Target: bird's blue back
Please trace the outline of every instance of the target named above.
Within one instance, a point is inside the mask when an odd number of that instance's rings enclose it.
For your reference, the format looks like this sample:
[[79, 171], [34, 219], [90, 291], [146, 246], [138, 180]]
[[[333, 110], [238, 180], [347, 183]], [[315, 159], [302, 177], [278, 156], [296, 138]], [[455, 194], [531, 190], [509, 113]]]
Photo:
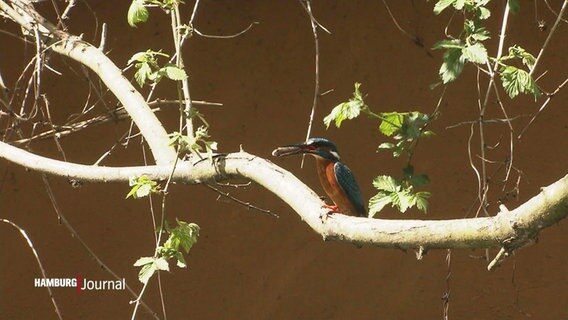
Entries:
[[335, 176], [340, 186], [347, 196], [351, 201], [355, 207], [358, 215], [363, 216], [367, 215], [364, 203], [363, 204], [362, 195], [360, 189], [356, 181], [352, 172], [347, 166], [342, 163], [338, 161], [339, 162], [335, 162], [334, 167]]

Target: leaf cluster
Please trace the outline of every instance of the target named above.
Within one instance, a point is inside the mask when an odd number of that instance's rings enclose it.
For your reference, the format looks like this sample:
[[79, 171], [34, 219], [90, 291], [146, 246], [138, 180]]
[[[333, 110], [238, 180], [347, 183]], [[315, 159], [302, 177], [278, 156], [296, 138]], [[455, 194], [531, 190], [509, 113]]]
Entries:
[[367, 110], [368, 106], [365, 104], [363, 96], [360, 90], [361, 83], [356, 82], [354, 86], [355, 87], [353, 95], [348, 101], [341, 103], [333, 108], [330, 114], [324, 117], [323, 121], [328, 129], [332, 122], [334, 123], [337, 128], [339, 128], [344, 120], [350, 120], [358, 117], [362, 110]]
[[[390, 112], [374, 113], [365, 102], [359, 83], [355, 83], [352, 97], [347, 101], [339, 104], [333, 108], [329, 115], [324, 118], [324, 123], [328, 128], [333, 123], [338, 129], [344, 120], [350, 120], [356, 118], [362, 113], [380, 121], [378, 128], [380, 133], [393, 141], [379, 144], [378, 150], [390, 150], [395, 158], [405, 154], [410, 158], [419, 138], [433, 136], [433, 132], [425, 129], [426, 125], [432, 121], [430, 116], [417, 111], [405, 112]], [[373, 217], [389, 203], [400, 211], [404, 212], [408, 209], [415, 206], [420, 210], [426, 212], [430, 193], [413, 191], [416, 188], [421, 187], [429, 183], [429, 178], [425, 175], [415, 175], [413, 167], [409, 163], [403, 170], [403, 176], [400, 180], [390, 176], [381, 175], [375, 178], [373, 184], [379, 192], [369, 200], [369, 216]]]
[[540, 96], [540, 91], [533, 78], [526, 70], [510, 65], [505, 64], [504, 61], [513, 60], [520, 60], [523, 66], [530, 70], [533, 68], [536, 61], [535, 57], [520, 46], [515, 45], [509, 48], [508, 55], [504, 56], [499, 59], [500, 69], [500, 76], [504, 89], [511, 99], [521, 93], [532, 94], [536, 97]]
[[169, 236], [162, 246], [158, 247], [156, 256], [152, 257], [140, 257], [133, 265], [141, 268], [138, 277], [141, 282], [146, 284], [155, 272], [159, 270], [166, 271], [170, 271], [168, 261], [172, 259], [176, 259], [176, 265], [181, 268], [185, 268], [187, 265], [183, 253], [188, 254], [190, 250], [197, 241], [200, 229], [198, 225], [194, 223], [189, 223], [182, 221], [176, 219], [177, 225], [174, 229], [165, 224], [165, 231]]
[[136, 199], [148, 196], [152, 193], [156, 193], [160, 192], [160, 187], [156, 181], [150, 180], [147, 176], [143, 175], [139, 177], [129, 177], [129, 186], [132, 188], [126, 196], [126, 200], [130, 197]]
[[164, 77], [175, 81], [180, 81], [186, 79], [187, 75], [185, 71], [174, 64], [167, 63], [161, 67], [158, 63], [158, 57], [163, 57], [168, 58], [168, 55], [160, 51], [146, 50], [148, 51], [135, 53], [128, 61], [128, 65], [134, 65], [136, 71], [134, 76], [136, 81], [140, 87], [149, 82], [152, 83], [159, 83]]
[[[416, 206], [420, 211], [427, 212], [428, 204], [428, 198], [432, 195], [428, 192], [422, 191], [414, 192], [415, 188], [428, 184], [430, 181], [427, 175], [413, 175], [407, 176], [403, 179], [396, 179], [391, 176], [382, 175], [376, 177], [373, 181], [373, 185], [379, 192], [369, 200], [369, 216], [373, 217], [379, 212], [388, 204], [397, 208], [400, 212], [404, 213], [410, 208]], [[412, 166], [408, 166], [404, 171], [412, 170]]]
[[394, 157], [399, 157], [404, 154], [409, 155], [412, 153], [414, 144], [422, 137], [429, 137], [435, 134], [432, 131], [424, 129], [431, 120], [430, 116], [417, 111], [413, 111], [411, 112], [391, 112], [379, 113], [381, 121], [379, 126], [379, 130], [384, 136], [393, 138], [393, 142], [387, 142], [381, 143], [378, 147], [379, 150], [383, 149], [392, 151]]
[[447, 39], [439, 41], [434, 45], [433, 49], [441, 49], [445, 50], [442, 65], [439, 70], [439, 74], [444, 84], [451, 82], [458, 78], [463, 70], [465, 63], [470, 62], [479, 65], [486, 65], [488, 62], [488, 54], [486, 49], [482, 42], [490, 38], [489, 33], [485, 27], [481, 26], [479, 20], [469, 20], [465, 19], [463, 37], [456, 39]]
[[473, 13], [473, 14], [481, 19], [487, 19], [490, 15], [490, 11], [485, 7], [491, 0], [439, 0], [434, 7], [434, 13], [437, 15], [449, 7], [452, 6], [455, 10]]
[[217, 142], [215, 141], [209, 140], [210, 136], [208, 132], [208, 128], [205, 126], [200, 126], [195, 132], [194, 136], [185, 135], [179, 132], [174, 132], [170, 134], [170, 145], [175, 147], [178, 149], [178, 153], [189, 153], [198, 154], [201, 152], [205, 151], [210, 159], [212, 158], [213, 152], [217, 150]]
[[[536, 99], [541, 93], [529, 72], [513, 65], [505, 64], [506, 60], [518, 59], [530, 71], [536, 61], [533, 55], [516, 45], [509, 48], [509, 54], [498, 59], [489, 56], [483, 42], [491, 37], [482, 22], [489, 18], [491, 13], [486, 7], [489, 0], [439, 0], [434, 7], [434, 13], [438, 14], [452, 6], [455, 10], [463, 12], [465, 18], [462, 33], [456, 38], [450, 37], [436, 43], [432, 48], [444, 50], [443, 61], [439, 73], [442, 83], [446, 84], [457, 79], [462, 72], [466, 63], [472, 63], [481, 68], [485, 66], [491, 68], [488, 61], [495, 61], [500, 67], [496, 70], [499, 74], [503, 88], [510, 98], [515, 98], [519, 93], [533, 94]], [[513, 13], [518, 12], [520, 5], [518, 1], [509, 0], [509, 6]]]

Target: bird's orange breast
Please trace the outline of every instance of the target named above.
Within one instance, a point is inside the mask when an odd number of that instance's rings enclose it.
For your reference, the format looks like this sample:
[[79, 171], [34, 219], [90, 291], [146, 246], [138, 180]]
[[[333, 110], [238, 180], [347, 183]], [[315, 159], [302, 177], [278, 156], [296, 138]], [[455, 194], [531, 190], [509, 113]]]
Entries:
[[347, 196], [337, 181], [335, 173], [334, 164], [332, 161], [317, 158], [316, 162], [317, 164], [317, 170], [321, 185], [328, 196], [332, 200], [342, 213], [353, 215], [357, 215], [357, 210]]

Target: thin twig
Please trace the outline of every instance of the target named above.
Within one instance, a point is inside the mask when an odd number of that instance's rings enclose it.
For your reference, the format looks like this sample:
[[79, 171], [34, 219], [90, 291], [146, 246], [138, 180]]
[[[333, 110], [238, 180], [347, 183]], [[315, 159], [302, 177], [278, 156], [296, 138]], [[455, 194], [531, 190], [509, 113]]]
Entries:
[[93, 163], [93, 166], [98, 166], [104, 160], [109, 156], [110, 156], [115, 148], [119, 145], [122, 140], [126, 138], [129, 132], [127, 130], [112, 146], [95, 161], [95, 163]]
[[[318, 100], [320, 92], [319, 77], [319, 42], [317, 30], [318, 24], [313, 15], [311, 7], [311, 1], [307, 0], [304, 5], [303, 0], [299, 0], [300, 4], [304, 9], [309, 16], [314, 40], [315, 56], [314, 60], [315, 68], [315, 79], [313, 101], [305, 140], [307, 141], [310, 138], [314, 118]], [[301, 167], [303, 167], [305, 156], [303, 154], [301, 163]]]
[[261, 208], [252, 204], [248, 202], [243, 201], [235, 197], [230, 195], [229, 193], [221, 191], [221, 190], [207, 183], [204, 183], [205, 186], [216, 192], [221, 196], [225, 197], [231, 200], [248, 208], [249, 209], [253, 209], [276, 218], [280, 217], [276, 214], [272, 213], [270, 210]]
[[[42, 264], [38, 254], [32, 242], [23, 228], [22, 228], [13, 222], [9, 220], [0, 218], [0, 222], [3, 222], [9, 224], [20, 232], [21, 235], [23, 236], [31, 250], [36, 260], [42, 274], [42, 279], [47, 279], [46, 272]], [[48, 292], [56, 313], [59, 319], [63, 319], [62, 315], [57, 304], [53, 293], [50, 286], [46, 286]]]
[[[147, 103], [149, 106], [166, 104], [172, 104], [179, 105], [180, 101], [178, 100], [172, 100], [156, 99]], [[223, 103], [213, 102], [204, 101], [200, 100], [192, 100], [192, 104], [194, 105], [213, 106], [223, 106]]]
[[65, 9], [61, 16], [61, 19], [64, 20], [68, 19], [69, 18], [69, 14], [71, 10], [76, 4], [77, 0], [68, 0], [68, 4]]
[[521, 140], [525, 132], [532, 124], [552, 99], [568, 82], [568, 78], [566, 78], [555, 90], [555, 91], [548, 95], [548, 97], [546, 100], [535, 114], [517, 137], [517, 139]]
[[[53, 127], [54, 127], [49, 106], [49, 102], [45, 95], [42, 95], [44, 103], [46, 115], [47, 115], [47, 119], [53, 131]], [[58, 135], [53, 135], [53, 139], [55, 143], [58, 150], [65, 161], [66, 161], [66, 155], [61, 144], [60, 144]]]
[[[486, 91], [484, 100], [480, 107], [479, 123], [480, 145], [480, 155], [482, 158], [486, 158], [485, 153], [485, 139], [483, 119], [484, 118], [495, 79], [496, 72], [499, 66], [498, 61], [501, 58], [503, 51], [510, 10], [509, 2], [507, 0], [505, 7], [501, 28], [497, 53], [493, 67], [488, 69], [490, 73], [490, 79]], [[488, 215], [487, 208], [487, 193], [489, 189], [487, 183], [486, 164], [482, 160], [481, 165], [481, 175], [479, 183], [479, 192], [483, 193], [479, 195], [480, 201], [480, 207], [486, 215]]]
[[194, 19], [196, 18], [197, 11], [199, 4], [200, 0], [196, 0], [194, 5], [193, 9], [189, 23], [189, 26], [193, 26]]
[[229, 39], [238, 37], [242, 35], [251, 29], [254, 25], [259, 24], [259, 22], [253, 21], [248, 27], [241, 31], [237, 33], [229, 35], [216, 35], [206, 34], [201, 32], [197, 29], [195, 28], [193, 29], [195, 33], [201, 36], [206, 38], [223, 39]]
[[251, 185], [251, 181], [244, 183], [235, 183], [225, 182], [227, 183], [216, 182], [216, 184], [224, 187], [239, 188], [243, 187], [247, 187]]
[[424, 49], [426, 53], [429, 57], [433, 57], [431, 53], [426, 49], [422, 40], [419, 36], [410, 33], [400, 26], [400, 25], [391, 10], [386, 0], [382, 0], [383, 4], [385, 7], [390, 17], [394, 24], [397, 29], [411, 40], [415, 44], [420, 47]]
[[476, 213], [475, 217], [477, 217], [481, 208], [483, 205], [482, 201], [481, 203], [481, 191], [482, 187], [481, 180], [481, 176], [479, 171], [475, 165], [473, 161], [473, 159], [471, 147], [472, 139], [473, 139], [475, 123], [472, 123], [470, 127], [470, 134], [468, 140], [467, 146], [468, 156], [469, 163], [476, 176], [478, 183], [478, 189], [477, 200], [479, 200], [480, 201], [480, 205], [477, 210]]
[[[513, 165], [514, 159], [514, 130], [512, 125], [510, 121], [506, 120], [506, 122], [509, 128], [509, 153], [510, 155], [508, 163], [504, 180], [507, 182]], [[493, 85], [495, 93], [498, 103], [505, 118], [504, 119], [510, 119], [506, 111], [503, 103], [500, 97], [499, 91], [495, 82], [494, 81]]]
[[447, 252], [446, 257], [447, 271], [445, 281], [446, 286], [446, 290], [442, 297], [443, 305], [443, 318], [444, 320], [448, 320], [449, 318], [450, 293], [450, 281], [452, 273], [451, 262], [451, 249], [448, 249]]
[[[24, 138], [10, 142], [10, 144], [17, 145], [26, 144], [33, 141], [51, 138], [57, 135], [58, 138], [62, 138], [72, 134], [97, 125], [129, 119], [128, 115], [122, 106], [111, 110], [106, 114], [97, 116], [89, 119], [74, 123], [68, 123], [64, 125], [56, 125], [50, 122], [51, 129], [34, 135], [27, 138]], [[158, 99], [148, 103], [149, 106], [162, 105], [167, 105], [171, 104], [175, 105], [179, 105], [179, 100], [162, 100]], [[220, 103], [195, 100], [191, 102], [196, 105], [217, 106], [224, 106]], [[151, 108], [155, 113], [162, 110], [159, 108]], [[83, 114], [87, 111], [84, 110], [82, 114]]]
[[[519, 115], [509, 118], [504, 118], [484, 119], [483, 122], [487, 124], [492, 123], [496, 123], [500, 124], [501, 123], [505, 123], [516, 120], [523, 117], [527, 117], [530, 115], [526, 114], [521, 114], [523, 115]], [[464, 125], [468, 125], [475, 124], [479, 123], [479, 120], [472, 120], [470, 121], [466, 121], [460, 122], [456, 124], [444, 127], [446, 128], [444, 129], [451, 129], [459, 127]]]
[[[557, 17], [560, 15], [552, 8], [553, 7], [549, 4], [548, 0], [546, 0], [544, 1], [549, 10]], [[561, 20], [565, 23], [568, 23], [568, 20], [562, 18]], [[536, 1], [535, 4], [537, 3]]]
[[102, 26], [100, 43], [99, 44], [98, 49], [104, 52], [105, 50], [107, 35], [108, 30], [107, 29], [107, 23], [103, 23]]

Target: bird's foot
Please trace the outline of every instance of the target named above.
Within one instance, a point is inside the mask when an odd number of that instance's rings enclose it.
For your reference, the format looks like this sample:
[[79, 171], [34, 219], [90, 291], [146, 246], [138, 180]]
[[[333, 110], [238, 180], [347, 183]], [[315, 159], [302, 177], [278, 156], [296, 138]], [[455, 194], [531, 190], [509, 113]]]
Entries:
[[331, 205], [325, 204], [321, 207], [328, 209], [328, 211], [324, 213], [320, 214], [320, 220], [323, 222], [325, 222], [331, 213], [339, 213], [341, 212], [337, 206], [335, 205]]
[[327, 213], [341, 213], [341, 212], [337, 205], [331, 205], [325, 204], [321, 207], [324, 208], [329, 209], [329, 212]]

